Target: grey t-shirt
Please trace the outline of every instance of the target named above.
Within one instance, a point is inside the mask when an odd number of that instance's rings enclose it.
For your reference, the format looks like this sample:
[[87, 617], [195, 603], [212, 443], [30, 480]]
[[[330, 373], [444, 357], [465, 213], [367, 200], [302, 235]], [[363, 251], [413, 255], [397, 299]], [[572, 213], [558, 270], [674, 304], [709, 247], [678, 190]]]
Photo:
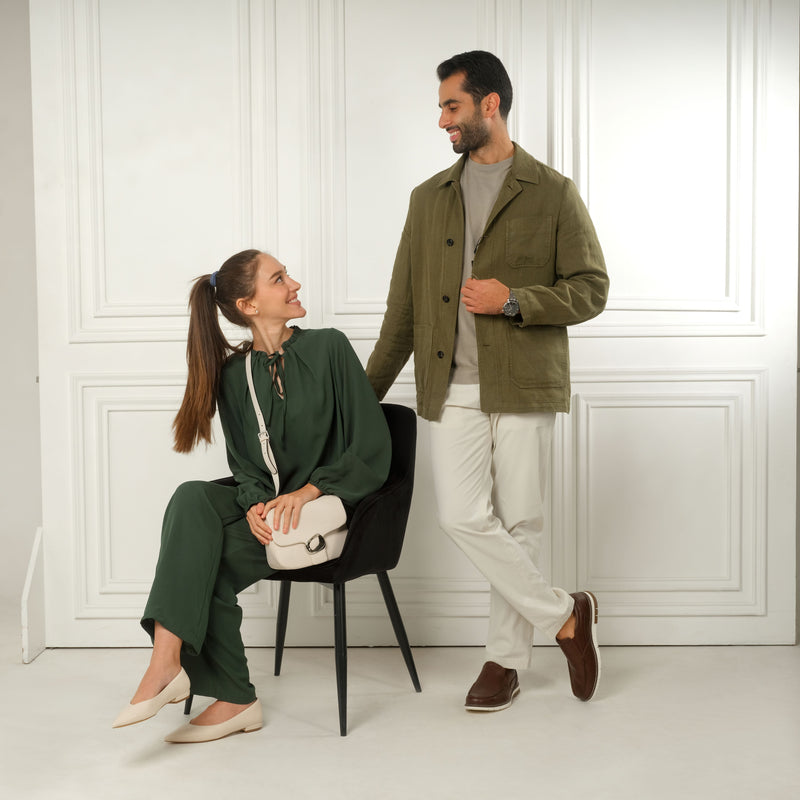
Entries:
[[[460, 181], [465, 211], [465, 232], [462, 286], [472, 276], [472, 264], [475, 251], [484, 232], [490, 214], [513, 161], [513, 157], [494, 164], [479, 164], [467, 158]], [[474, 314], [466, 310], [459, 296], [458, 317], [452, 367], [450, 379], [453, 384], [479, 384], [476, 336]]]

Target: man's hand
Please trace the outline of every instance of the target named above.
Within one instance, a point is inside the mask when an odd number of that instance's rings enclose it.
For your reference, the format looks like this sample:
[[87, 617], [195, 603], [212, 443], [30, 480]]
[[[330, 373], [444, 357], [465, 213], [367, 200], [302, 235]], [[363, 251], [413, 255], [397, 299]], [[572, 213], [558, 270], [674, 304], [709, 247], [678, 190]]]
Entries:
[[496, 279], [483, 279], [469, 278], [461, 291], [462, 301], [468, 311], [477, 314], [503, 314], [503, 304], [508, 300], [510, 289]]

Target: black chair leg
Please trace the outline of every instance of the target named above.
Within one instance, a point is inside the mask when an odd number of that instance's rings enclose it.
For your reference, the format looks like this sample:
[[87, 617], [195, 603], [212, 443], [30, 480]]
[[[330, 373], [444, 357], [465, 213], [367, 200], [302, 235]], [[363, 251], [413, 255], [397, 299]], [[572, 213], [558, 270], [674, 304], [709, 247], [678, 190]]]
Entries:
[[194, 696], [191, 692], [189, 696], [186, 700], [184, 707], [184, 715], [190, 715]]
[[274, 665], [274, 675], [279, 676], [281, 671], [282, 659], [286, 634], [291, 586], [291, 581], [287, 580], [281, 580], [276, 627], [275, 662]]
[[413, 686], [417, 692], [421, 692], [421, 687], [407, 636], [390, 582], [386, 571], [376, 573], [393, 628], [411, 678]]
[[345, 583], [335, 583], [334, 588], [335, 657], [339, 714], [340, 736], [346, 736], [347, 732], [347, 651], [346, 618]]

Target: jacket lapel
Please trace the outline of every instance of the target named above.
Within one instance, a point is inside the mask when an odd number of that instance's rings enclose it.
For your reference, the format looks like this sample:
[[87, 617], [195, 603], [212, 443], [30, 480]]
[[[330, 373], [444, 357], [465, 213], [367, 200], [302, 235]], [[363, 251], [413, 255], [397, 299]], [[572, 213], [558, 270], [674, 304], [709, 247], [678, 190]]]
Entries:
[[537, 184], [539, 183], [539, 170], [536, 160], [514, 142], [515, 150], [513, 161], [506, 180], [498, 195], [497, 199], [489, 216], [484, 234], [488, 231], [496, 218], [501, 212], [522, 190], [519, 181]]
[[506, 181], [501, 188], [496, 201], [488, 218], [484, 234], [490, 229], [495, 219], [500, 213], [511, 201], [515, 197], [519, 194], [522, 190], [517, 180], [509, 173]]

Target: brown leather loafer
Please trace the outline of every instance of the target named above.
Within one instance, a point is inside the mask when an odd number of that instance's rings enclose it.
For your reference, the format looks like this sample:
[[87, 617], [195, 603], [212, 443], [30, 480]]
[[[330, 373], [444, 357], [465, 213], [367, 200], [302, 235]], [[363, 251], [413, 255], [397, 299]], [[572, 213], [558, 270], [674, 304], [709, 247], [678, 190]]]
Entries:
[[575, 635], [569, 639], [557, 639], [558, 644], [568, 661], [570, 680], [573, 693], [580, 700], [587, 701], [594, 695], [599, 681], [601, 666], [596, 634], [598, 615], [598, 605], [595, 597], [591, 592], [584, 591], [571, 594], [575, 601], [574, 612], [576, 618]]
[[492, 661], [488, 661], [484, 665], [477, 679], [468, 692], [465, 703], [465, 708], [470, 711], [498, 711], [509, 707], [520, 690], [516, 670], [512, 669], [507, 669]]

